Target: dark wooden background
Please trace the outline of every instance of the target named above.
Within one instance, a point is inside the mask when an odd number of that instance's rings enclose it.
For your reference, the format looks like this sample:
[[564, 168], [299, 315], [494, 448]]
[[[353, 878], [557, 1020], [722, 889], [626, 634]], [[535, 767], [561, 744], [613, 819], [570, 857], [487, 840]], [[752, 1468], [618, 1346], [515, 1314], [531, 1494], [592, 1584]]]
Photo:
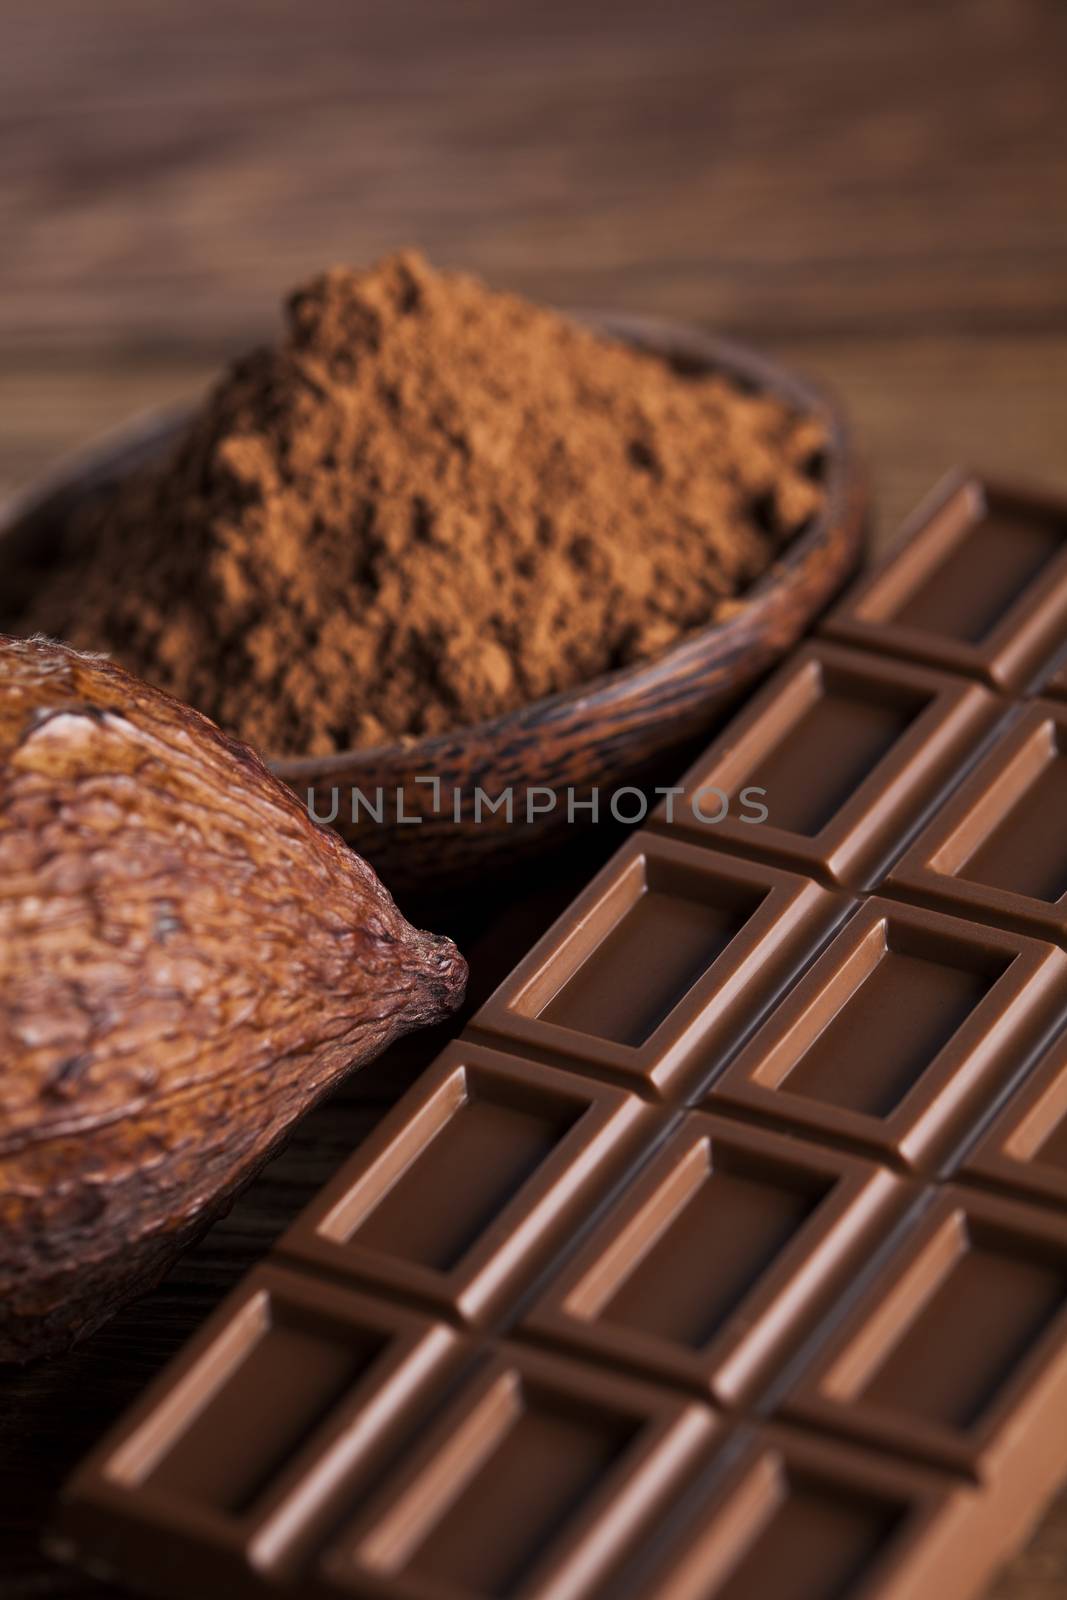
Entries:
[[[0, 495], [31, 480], [60, 454], [147, 406], [195, 392], [227, 356], [271, 331], [279, 292], [331, 260], [364, 262], [405, 242], [553, 303], [619, 307], [694, 320], [761, 343], [841, 390], [871, 459], [880, 542], [940, 471], [958, 460], [1067, 487], [1067, 9], [1060, 0], [661, 0], [299, 0], [2, 0], [0, 7]], [[282, 1155], [159, 1290], [65, 1360], [0, 1377], [0, 1594], [105, 1599], [105, 1588], [54, 1568], [38, 1553], [39, 1533], [61, 1478], [304, 1203], [429, 1058], [436, 1043], [423, 1038], [374, 1067], [312, 1115]], [[590, 867], [590, 858], [561, 866], [535, 895], [526, 884], [417, 909], [465, 942], [483, 995]], [[995, 1590], [999, 1600], [1051, 1600], [1067, 1590], [1067, 1498]]]

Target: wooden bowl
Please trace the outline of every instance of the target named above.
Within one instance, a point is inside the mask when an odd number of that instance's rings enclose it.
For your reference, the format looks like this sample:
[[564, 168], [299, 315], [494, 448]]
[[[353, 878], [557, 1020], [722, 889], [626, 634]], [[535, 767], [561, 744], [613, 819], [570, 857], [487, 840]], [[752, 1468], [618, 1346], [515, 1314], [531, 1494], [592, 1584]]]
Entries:
[[[785, 549], [775, 566], [747, 592], [742, 610], [727, 620], [694, 632], [653, 660], [613, 672], [499, 717], [440, 736], [321, 757], [269, 758], [269, 765], [327, 821], [336, 808], [335, 824], [395, 888], [428, 890], [542, 847], [568, 829], [566, 791], [580, 799], [598, 785], [605, 814], [610, 793], [659, 767], [715, 722], [801, 635], [854, 569], [862, 549], [866, 506], [865, 482], [844, 420], [834, 403], [807, 382], [744, 346], [690, 329], [640, 318], [595, 314], [581, 317], [604, 333], [659, 355], [687, 373], [721, 370], [748, 388], [772, 393], [825, 420], [830, 441], [820, 472], [826, 500], [819, 516]], [[189, 413], [185, 410], [151, 413], [62, 465], [45, 481], [0, 512], [0, 574], [14, 556], [47, 565], [71, 509], [169, 448]], [[509, 789], [513, 798], [511, 823], [504, 809], [476, 813], [478, 789], [494, 800]], [[537, 789], [560, 797], [553, 810], [536, 810], [548, 801]], [[537, 813], [527, 820], [527, 799]]]

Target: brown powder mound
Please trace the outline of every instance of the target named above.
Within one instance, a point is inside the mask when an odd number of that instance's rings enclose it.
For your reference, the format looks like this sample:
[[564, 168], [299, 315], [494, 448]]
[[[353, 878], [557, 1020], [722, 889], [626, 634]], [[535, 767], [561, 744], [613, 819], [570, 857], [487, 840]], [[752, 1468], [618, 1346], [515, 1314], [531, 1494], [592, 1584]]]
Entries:
[[554, 314], [403, 253], [362, 274], [334, 269], [292, 295], [284, 343], [251, 354], [221, 380], [168, 460], [138, 475], [72, 529], [62, 564], [46, 576], [8, 631], [42, 631], [115, 658], [271, 754], [325, 753], [453, 729], [649, 656], [716, 616], [763, 571], [821, 501], [809, 468], [824, 442], [821, 425], [719, 377], [681, 377], [660, 361], [597, 337]]

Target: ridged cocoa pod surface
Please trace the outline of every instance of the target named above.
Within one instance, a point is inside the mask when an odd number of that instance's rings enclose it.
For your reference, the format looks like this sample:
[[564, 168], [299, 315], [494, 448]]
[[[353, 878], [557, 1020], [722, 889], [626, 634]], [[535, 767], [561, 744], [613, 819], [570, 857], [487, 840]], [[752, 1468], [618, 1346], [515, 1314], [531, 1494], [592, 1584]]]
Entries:
[[0, 637], [0, 1360], [23, 1359], [60, 1350], [107, 1319], [127, 1298], [149, 1287], [248, 1181], [304, 1111], [346, 1072], [376, 1055], [402, 1033], [440, 1019], [462, 1000], [467, 968], [451, 941], [412, 929], [368, 865], [308, 815], [251, 751], [195, 712], [109, 664], [46, 641]]

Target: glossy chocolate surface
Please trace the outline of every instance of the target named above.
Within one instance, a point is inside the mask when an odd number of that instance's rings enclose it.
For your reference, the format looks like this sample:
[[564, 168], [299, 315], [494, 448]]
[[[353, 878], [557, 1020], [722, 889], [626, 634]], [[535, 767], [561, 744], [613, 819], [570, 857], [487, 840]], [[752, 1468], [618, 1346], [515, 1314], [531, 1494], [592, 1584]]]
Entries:
[[[819, 644], [799, 650], [729, 726], [683, 780], [684, 794], [660, 805], [652, 825], [679, 836], [758, 857], [815, 875], [827, 884], [859, 890], [872, 886], [886, 863], [958, 774], [962, 763], [1004, 713], [1001, 703], [977, 686], [926, 667]], [[726, 795], [731, 803], [724, 816], [713, 798]], [[752, 820], [756, 803], [766, 808], [765, 820]]]
[[819, 628], [823, 636], [880, 653], [920, 661], [979, 680], [1006, 692], [1022, 692], [1045, 662], [1061, 649], [1067, 634], [1067, 497], [994, 484], [971, 475], [952, 473], [916, 511], [894, 553], [854, 587]]
[[887, 876], [889, 888], [906, 896], [1067, 945], [1067, 827], [1063, 826], [1067, 801], [1067, 706], [1040, 700], [1029, 705], [1010, 722], [946, 806], [931, 821]]

